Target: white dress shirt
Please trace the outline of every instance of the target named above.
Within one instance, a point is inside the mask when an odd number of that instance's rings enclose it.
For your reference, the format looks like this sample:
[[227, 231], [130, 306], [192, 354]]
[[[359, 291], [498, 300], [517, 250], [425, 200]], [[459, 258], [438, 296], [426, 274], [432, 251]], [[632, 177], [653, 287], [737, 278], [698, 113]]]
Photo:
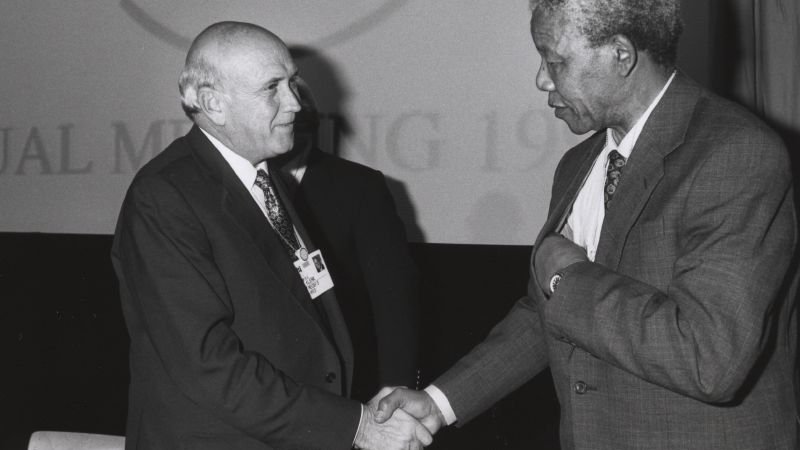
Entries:
[[[630, 155], [641, 132], [647, 120], [671, 83], [675, 75], [674, 71], [659, 93], [619, 144], [615, 142], [611, 129], [606, 129], [606, 145], [595, 161], [577, 196], [567, 222], [570, 229], [569, 238], [585, 249], [590, 260], [594, 261], [605, 212], [604, 194], [606, 173], [608, 161], [608, 155], [614, 148], [627, 159]], [[425, 389], [444, 416], [447, 425], [457, 422], [457, 418], [445, 394], [434, 385], [429, 385]]]
[[[602, 151], [597, 157], [578, 194], [573, 204], [572, 210], [566, 223], [571, 231], [563, 234], [577, 244], [586, 250], [589, 260], [594, 261], [605, 215], [604, 193], [609, 153], [615, 149], [625, 158], [629, 158], [637, 140], [647, 120], [675, 76], [674, 72], [659, 93], [625, 136], [621, 142], [617, 143], [610, 128], [606, 128], [606, 144]], [[624, 167], [622, 171], [624, 178]]]
[[[258, 169], [268, 172], [266, 161], [261, 161], [257, 166], [253, 166], [249, 161], [233, 151], [213, 136], [201, 128], [201, 130], [226, 161], [233, 170], [244, 186], [250, 193], [255, 202], [258, 206], [271, 225], [265, 202], [265, 196], [263, 190], [255, 184]], [[297, 240], [301, 247], [305, 247], [304, 243], [295, 228], [294, 230]]]

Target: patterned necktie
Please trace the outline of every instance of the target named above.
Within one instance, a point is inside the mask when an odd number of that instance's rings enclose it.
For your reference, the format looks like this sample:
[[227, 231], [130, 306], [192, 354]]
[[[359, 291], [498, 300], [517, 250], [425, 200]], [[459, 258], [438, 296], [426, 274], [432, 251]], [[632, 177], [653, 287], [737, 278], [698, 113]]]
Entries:
[[622, 169], [626, 163], [626, 158], [620, 154], [617, 150], [612, 150], [608, 156], [608, 160], [607, 173], [604, 192], [604, 198], [605, 208], [607, 209], [608, 205], [616, 191], [619, 181]]
[[267, 172], [262, 169], [257, 171], [255, 183], [264, 192], [266, 209], [269, 220], [272, 227], [280, 236], [284, 244], [289, 250], [290, 256], [294, 257], [294, 252], [301, 247], [297, 240], [291, 220], [281, 202], [275, 193], [275, 189]]

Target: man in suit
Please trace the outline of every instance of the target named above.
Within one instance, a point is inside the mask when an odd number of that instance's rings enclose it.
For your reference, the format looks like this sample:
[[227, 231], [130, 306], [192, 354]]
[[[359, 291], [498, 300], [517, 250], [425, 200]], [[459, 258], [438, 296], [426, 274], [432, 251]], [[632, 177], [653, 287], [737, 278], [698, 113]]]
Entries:
[[598, 131], [565, 154], [556, 168], [548, 217], [534, 246], [528, 296], [520, 300], [488, 337], [423, 392], [396, 390], [379, 404], [381, 419], [400, 406], [423, 420], [432, 432], [449, 423], [465, 423], [549, 365], [561, 407], [560, 433], [562, 449], [749, 449], [797, 449], [798, 424], [793, 385], [797, 338], [796, 291], [797, 269], [793, 261], [797, 232], [788, 154], [776, 134], [743, 108], [709, 93], [673, 67], [680, 28], [678, 0], [533, 0], [531, 33], [542, 61], [536, 77], [537, 88], [548, 93], [548, 103], [575, 134]]
[[351, 343], [325, 269], [319, 272], [310, 259], [321, 255], [291, 207], [279, 178], [269, 173], [266, 161], [289, 150], [293, 144], [293, 121], [300, 108], [297, 97], [297, 70], [284, 43], [272, 33], [251, 23], [223, 22], [209, 26], [192, 42], [179, 83], [184, 109], [196, 125], [138, 172], [123, 203], [111, 255], [119, 279], [124, 315], [131, 339], [130, 354], [131, 379], [126, 447], [130, 449], [325, 449], [370, 448], [417, 449], [430, 442], [430, 434], [410, 416], [399, 416], [393, 424], [377, 424], [373, 419], [376, 401], [367, 407], [345, 397], [349, 392], [353, 363]]
[[353, 342], [355, 362], [352, 397], [364, 401], [369, 401], [380, 386], [417, 386], [419, 328], [419, 274], [409, 252], [404, 225], [396, 211], [394, 202], [382, 173], [362, 165], [325, 153], [315, 145], [320, 120], [317, 105], [310, 87], [302, 80], [298, 80], [298, 91], [302, 110], [295, 116], [295, 148], [274, 160], [279, 164], [298, 215], [314, 241], [324, 253], [335, 285], [334, 289]]

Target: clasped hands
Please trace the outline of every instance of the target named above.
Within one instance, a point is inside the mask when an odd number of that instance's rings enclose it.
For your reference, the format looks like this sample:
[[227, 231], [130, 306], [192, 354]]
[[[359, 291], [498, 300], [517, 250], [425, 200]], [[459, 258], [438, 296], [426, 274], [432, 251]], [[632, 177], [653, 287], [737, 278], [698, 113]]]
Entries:
[[402, 387], [395, 388], [385, 387], [364, 407], [358, 432], [354, 443], [356, 448], [371, 450], [419, 450], [432, 443], [432, 435], [447, 424], [444, 417], [429, 395], [425, 392], [412, 390]]
[[[443, 414], [430, 396], [424, 391], [415, 391], [403, 387], [395, 388], [385, 387], [365, 406], [355, 443], [356, 448], [366, 449], [399, 450], [419, 450], [432, 443], [432, 435], [447, 424]], [[550, 277], [558, 271], [576, 262], [588, 260], [585, 250], [564, 236], [554, 233], [547, 236], [539, 243], [534, 256], [534, 274], [540, 285], [547, 288]]]

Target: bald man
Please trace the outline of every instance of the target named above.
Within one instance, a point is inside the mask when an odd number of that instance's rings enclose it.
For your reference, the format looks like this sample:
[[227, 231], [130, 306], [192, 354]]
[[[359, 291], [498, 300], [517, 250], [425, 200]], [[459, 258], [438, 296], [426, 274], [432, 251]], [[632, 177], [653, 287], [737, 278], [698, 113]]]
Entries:
[[297, 95], [297, 69], [283, 41], [268, 31], [251, 23], [223, 22], [209, 26], [192, 42], [179, 83], [183, 108], [195, 124], [188, 134], [178, 139], [139, 171], [128, 190], [119, 218], [111, 256], [120, 284], [123, 311], [131, 340], [130, 353], [131, 378], [126, 449], [227, 449], [256, 450], [279, 449], [420, 449], [432, 439], [426, 429], [408, 415], [398, 413], [389, 423], [378, 425], [373, 420], [376, 401], [366, 406], [348, 398], [353, 367], [352, 346], [324, 264], [324, 256], [314, 245], [285, 197], [285, 187], [270, 172], [266, 161], [290, 150], [293, 144], [293, 123], [300, 108]]

